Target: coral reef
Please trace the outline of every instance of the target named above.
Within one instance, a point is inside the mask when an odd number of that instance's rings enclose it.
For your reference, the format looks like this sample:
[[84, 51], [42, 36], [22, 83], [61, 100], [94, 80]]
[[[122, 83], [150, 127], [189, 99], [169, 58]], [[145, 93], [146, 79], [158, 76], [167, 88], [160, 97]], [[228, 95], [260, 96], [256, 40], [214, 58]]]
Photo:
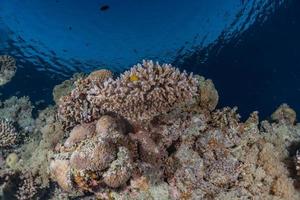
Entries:
[[16, 62], [14, 58], [10, 56], [6, 55], [0, 55], [0, 86], [4, 85], [10, 81], [15, 74], [16, 72], [17, 67], [16, 66]]
[[[259, 121], [258, 112], [252, 112], [247, 120], [242, 121], [236, 107], [227, 107], [216, 109], [219, 97], [212, 81], [197, 75], [189, 75], [169, 65], [160, 65], [151, 61], [144, 61], [142, 65], [138, 64], [122, 74], [119, 78], [113, 79], [111, 72], [104, 70], [96, 71], [85, 77], [66, 83], [74, 86], [63, 87], [56, 97], [66, 94], [58, 100], [58, 105], [42, 110], [33, 124], [31, 134], [27, 135], [24, 143], [16, 147], [8, 154], [0, 153], [0, 195], [6, 199], [12, 196], [18, 199], [114, 199], [118, 200], [161, 199], [181, 200], [194, 199], [215, 200], [248, 199], [300, 199], [299, 182], [299, 174], [300, 124], [296, 122], [296, 112], [286, 104], [282, 104], [272, 115], [270, 121]], [[11, 117], [16, 124], [22, 124], [19, 117]], [[67, 95], [68, 88], [74, 88]]]

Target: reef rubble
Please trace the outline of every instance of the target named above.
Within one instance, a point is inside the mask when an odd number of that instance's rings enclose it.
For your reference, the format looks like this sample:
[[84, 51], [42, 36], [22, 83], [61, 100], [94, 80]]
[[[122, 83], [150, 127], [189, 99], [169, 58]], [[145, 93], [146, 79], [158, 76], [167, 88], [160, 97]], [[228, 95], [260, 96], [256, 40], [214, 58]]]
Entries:
[[[300, 159], [298, 149], [300, 149], [300, 125], [297, 121], [295, 111], [286, 104], [282, 104], [267, 120], [260, 121], [258, 112], [252, 112], [246, 121], [241, 120], [236, 107], [217, 108], [219, 96], [212, 81], [200, 76], [183, 72], [167, 63], [162, 65], [149, 61], [143, 61], [117, 77], [107, 70], [98, 70], [88, 75], [75, 76], [54, 89], [53, 94], [56, 104], [41, 111], [35, 120], [31, 115], [32, 106], [27, 100], [14, 98], [18, 108], [14, 112], [14, 117], [9, 117], [10, 122], [1, 121], [0, 126], [0, 195], [2, 199], [111, 199], [122, 200], [141, 199], [164, 200], [259, 199], [300, 199], [299, 183]], [[9, 102], [0, 107], [0, 113], [12, 109]], [[8, 112], [5, 116], [12, 116], [12, 112]], [[27, 121], [23, 118], [28, 115]]]

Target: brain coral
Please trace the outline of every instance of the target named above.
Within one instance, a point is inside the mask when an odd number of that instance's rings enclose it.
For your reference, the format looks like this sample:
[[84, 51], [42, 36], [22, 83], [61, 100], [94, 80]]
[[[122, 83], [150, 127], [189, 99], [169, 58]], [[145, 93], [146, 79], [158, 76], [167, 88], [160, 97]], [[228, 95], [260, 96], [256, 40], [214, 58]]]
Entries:
[[16, 63], [14, 58], [10, 56], [6, 55], [0, 55], [0, 86], [5, 84], [8, 83], [15, 74], [16, 70]]
[[[87, 191], [94, 192], [102, 188], [116, 188], [121, 186], [128, 181], [131, 176], [133, 167], [132, 154], [126, 145], [127, 145], [126, 135], [115, 127], [115, 123], [119, 124], [116, 119], [104, 116], [99, 119], [97, 124], [98, 130], [97, 132], [96, 128], [92, 122], [90, 125], [85, 124], [74, 127], [72, 133], [75, 128], [75, 132], [85, 133], [83, 129], [86, 129], [86, 132], [96, 132], [97, 134], [89, 137], [82, 137], [80, 141], [74, 140], [73, 144], [70, 148], [63, 146], [54, 154], [51, 162], [50, 163], [50, 173], [53, 179], [60, 185], [62, 189], [69, 192], [76, 191]], [[117, 134], [124, 135], [118, 139], [125, 139], [119, 143], [113, 142], [107, 135], [112, 135], [114, 139]], [[73, 137], [72, 134], [68, 137]]]
[[[110, 78], [93, 81], [89, 78], [77, 82], [76, 87], [69, 96], [65, 96], [59, 106], [59, 118], [70, 126], [84, 122], [89, 122], [100, 117], [101, 113], [110, 112], [116, 113], [124, 117], [128, 120], [132, 122], [150, 121], [153, 117], [169, 111], [174, 108], [191, 100], [198, 93], [198, 81], [193, 75], [182, 72], [168, 64], [161, 65], [152, 61], [143, 61], [143, 63], [135, 65], [130, 70], [123, 73], [119, 78], [115, 79]], [[95, 77], [94, 73], [91, 77]]]
[[9, 147], [15, 144], [17, 139], [17, 134], [15, 129], [12, 124], [4, 120], [0, 120], [0, 146], [1, 148], [5, 147]]

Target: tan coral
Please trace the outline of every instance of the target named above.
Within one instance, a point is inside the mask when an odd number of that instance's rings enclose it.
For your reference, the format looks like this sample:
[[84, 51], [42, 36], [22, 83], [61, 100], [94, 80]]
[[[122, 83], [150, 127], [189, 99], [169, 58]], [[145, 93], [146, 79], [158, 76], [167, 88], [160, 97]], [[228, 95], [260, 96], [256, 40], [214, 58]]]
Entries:
[[112, 72], [110, 70], [100, 69], [102, 70], [98, 70], [91, 72], [87, 78], [92, 80], [96, 82], [102, 82], [106, 80], [107, 78], [111, 78], [112, 76]]
[[279, 106], [276, 111], [272, 114], [271, 118], [275, 121], [280, 122], [286, 122], [290, 124], [294, 124], [296, 121], [296, 112], [286, 104], [283, 104]]
[[198, 101], [200, 108], [205, 109], [207, 109], [211, 111], [215, 109], [218, 103], [219, 97], [218, 93], [213, 83], [210, 79], [205, 79], [204, 77], [200, 76], [196, 76], [199, 82], [199, 97]]
[[52, 160], [50, 164], [50, 173], [52, 177], [59, 185], [64, 191], [72, 191], [73, 187], [73, 184], [71, 180], [71, 170], [70, 165], [68, 160], [63, 160], [55, 159], [57, 160]]
[[[133, 122], [148, 121], [152, 119], [156, 116], [169, 111], [192, 100], [192, 97], [197, 96], [198, 87], [197, 79], [185, 72], [181, 72], [176, 68], [168, 64], [153, 63], [152, 61], [142, 61], [144, 62], [133, 67], [130, 70], [125, 72], [118, 78], [114, 80], [110, 77], [100, 78], [96, 78], [100, 72], [96, 72], [89, 77], [85, 79], [78, 80], [75, 84], [75, 89], [68, 95], [62, 98], [59, 105], [58, 114], [61, 121], [65, 124], [67, 128], [83, 122], [90, 122], [94, 120], [99, 119], [102, 114], [109, 112], [114, 112]], [[101, 71], [105, 74], [105, 71]]]
[[116, 155], [116, 150], [114, 145], [110, 145], [110, 144], [100, 139], [100, 140], [97, 141], [93, 140], [89, 140], [85, 141], [83, 145], [74, 152], [72, 154], [70, 159], [70, 163], [71, 167], [76, 169], [77, 170], [85, 170], [100, 171], [108, 167], [113, 160], [115, 159]]
[[91, 75], [90, 77], [84, 78], [80, 78], [74, 83], [75, 87], [68, 95], [61, 97], [59, 104], [58, 113], [58, 117], [65, 127], [67, 129], [81, 123], [87, 123], [92, 121], [100, 117], [101, 113], [99, 109], [91, 104], [87, 99], [87, 91], [92, 90], [96, 86], [101, 87], [104, 81], [111, 78], [111, 74], [107, 70], [103, 70]]
[[52, 93], [53, 99], [57, 105], [58, 103], [59, 105], [59, 99], [60, 101], [61, 97], [68, 95], [74, 88], [75, 87], [74, 84], [75, 81], [81, 78], [84, 78], [84, 74], [82, 73], [76, 73], [69, 79], [64, 81], [60, 84], [55, 86]]
[[111, 116], [107, 115], [104, 115], [97, 121], [96, 126], [96, 131], [97, 135], [103, 138], [108, 138], [115, 139], [115, 140], [121, 137], [122, 139], [125, 130], [124, 130], [125, 128], [121, 126], [120, 122], [115, 118]]
[[88, 124], [84, 124], [75, 126], [71, 131], [69, 136], [66, 141], [65, 140], [64, 146], [68, 148], [72, 147], [74, 145], [79, 143], [85, 139], [90, 138], [95, 134], [95, 125], [94, 123], [90, 123]]
[[31, 172], [30, 171], [26, 171], [21, 173], [20, 178], [21, 180], [19, 184], [20, 185], [15, 192], [15, 196], [17, 200], [24, 200], [33, 199], [37, 196], [39, 188], [39, 184], [37, 183], [35, 175]]
[[[119, 79], [106, 81], [103, 87], [90, 93], [89, 98], [93, 104], [104, 110], [114, 112], [119, 114], [132, 122], [139, 121], [148, 121], [160, 114], [167, 112], [176, 107], [187, 102], [197, 94], [197, 79], [194, 78], [192, 74], [188, 75], [185, 71], [181, 73], [178, 69], [166, 64], [161, 65], [152, 61], [146, 61], [144, 60], [142, 64], [138, 64], [122, 74]], [[134, 80], [131, 78], [134, 76]]]
[[16, 62], [14, 58], [10, 56], [6, 55], [0, 55], [0, 86], [1, 86], [9, 82], [15, 74], [16, 72]]
[[127, 182], [131, 176], [132, 171], [133, 167], [129, 152], [126, 148], [122, 147], [120, 147], [117, 155], [117, 159], [111, 163], [110, 167], [109, 168], [103, 175], [103, 179], [106, 184], [110, 187], [115, 188], [119, 187]]

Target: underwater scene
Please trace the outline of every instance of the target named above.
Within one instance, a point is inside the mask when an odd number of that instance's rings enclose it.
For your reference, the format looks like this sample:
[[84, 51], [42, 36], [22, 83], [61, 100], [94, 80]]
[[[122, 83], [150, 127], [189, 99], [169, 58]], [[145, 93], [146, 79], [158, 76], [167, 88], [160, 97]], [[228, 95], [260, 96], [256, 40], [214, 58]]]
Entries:
[[300, 0], [292, 0], [127, 0], [0, 0], [0, 200], [7, 200], [300, 200], [300, 125], [297, 121], [297, 115], [300, 111]]

